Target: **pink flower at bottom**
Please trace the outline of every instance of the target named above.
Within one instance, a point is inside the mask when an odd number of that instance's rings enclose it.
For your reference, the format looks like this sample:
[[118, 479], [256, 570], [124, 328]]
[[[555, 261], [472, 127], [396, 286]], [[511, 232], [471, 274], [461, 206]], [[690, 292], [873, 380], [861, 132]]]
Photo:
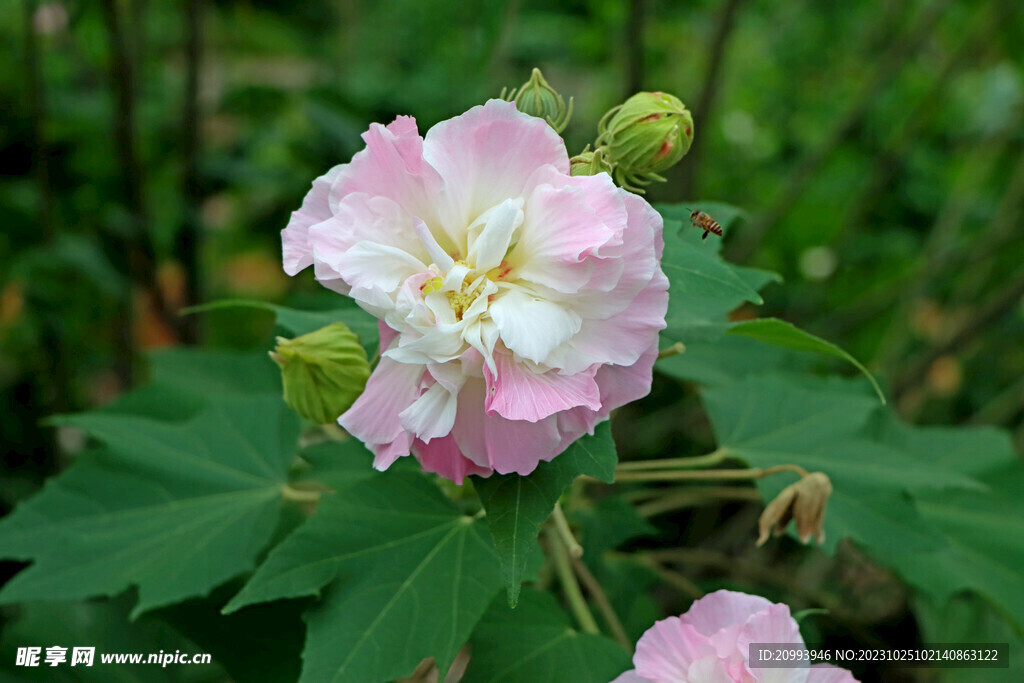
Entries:
[[422, 138], [412, 117], [400, 117], [387, 126], [375, 124], [363, 135], [367, 148], [317, 180], [282, 234], [285, 271], [292, 275], [311, 265], [320, 284], [349, 297], [379, 319], [381, 359], [357, 402], [338, 421], [375, 453], [374, 467], [386, 470], [397, 458], [413, 454], [424, 468], [460, 483], [468, 474], [531, 473], [541, 461], [550, 461], [619, 406], [649, 393], [659, 331], [665, 327], [668, 282], [659, 264], [663, 246], [661, 217], [641, 198], [616, 187], [607, 174], [573, 178], [564, 141], [543, 120], [518, 112], [512, 103], [494, 100], [433, 127]]
[[800, 648], [805, 647], [797, 625], [786, 605], [773, 603], [761, 597], [738, 592], [719, 590], [695, 601], [689, 610], [679, 617], [671, 617], [657, 622], [640, 637], [633, 660], [636, 668], [621, 675], [611, 683], [858, 683], [848, 671], [828, 665], [815, 665], [808, 668], [747, 668], [750, 643], [785, 643]]

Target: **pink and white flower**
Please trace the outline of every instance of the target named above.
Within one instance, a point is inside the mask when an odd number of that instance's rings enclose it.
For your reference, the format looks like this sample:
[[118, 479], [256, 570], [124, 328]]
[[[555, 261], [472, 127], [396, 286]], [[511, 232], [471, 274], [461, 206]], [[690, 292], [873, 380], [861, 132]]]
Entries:
[[816, 665], [800, 668], [748, 668], [748, 654], [751, 643], [789, 644], [796, 648], [805, 648], [798, 625], [791, 615], [788, 606], [771, 602], [762, 597], [720, 589], [694, 602], [688, 611], [679, 617], [671, 617], [657, 622], [640, 637], [633, 660], [636, 668], [621, 675], [611, 683], [858, 683], [848, 671], [828, 665]]
[[665, 327], [668, 282], [659, 265], [663, 245], [661, 217], [643, 199], [615, 187], [608, 175], [572, 177], [564, 142], [544, 121], [518, 112], [512, 103], [494, 100], [433, 127], [422, 138], [412, 117], [400, 117], [387, 126], [375, 124], [363, 135], [367, 148], [318, 179], [282, 234], [285, 271], [292, 275], [311, 265], [322, 285], [349, 296], [379, 320], [381, 358], [362, 395], [338, 422], [375, 452], [374, 467], [384, 470], [398, 458], [412, 453], [425, 469], [459, 482], [468, 474], [531, 473], [540, 461], [551, 460], [619, 406], [649, 393], [659, 330]]

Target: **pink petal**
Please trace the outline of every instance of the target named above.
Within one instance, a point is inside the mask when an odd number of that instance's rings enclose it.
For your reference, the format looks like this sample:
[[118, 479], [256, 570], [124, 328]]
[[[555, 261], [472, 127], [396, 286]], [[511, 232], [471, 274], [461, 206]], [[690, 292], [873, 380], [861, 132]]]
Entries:
[[806, 683], [858, 683], [857, 679], [847, 670], [827, 664], [816, 664], [810, 668]]
[[[317, 278], [322, 281], [342, 277], [350, 287], [376, 288], [389, 292], [413, 272], [425, 270], [430, 257], [415, 232], [416, 219], [403, 208], [387, 197], [356, 194], [347, 196], [336, 207], [333, 216], [310, 227], [308, 231]], [[388, 266], [380, 282], [364, 263], [378, 254], [385, 258]]]
[[[506, 199], [523, 196], [533, 172], [540, 167], [550, 163], [567, 176], [569, 170], [568, 155], [561, 137], [544, 121], [518, 112], [513, 104], [499, 100], [491, 100], [482, 106], [476, 106], [459, 116], [437, 124], [427, 133], [423, 146], [423, 157], [444, 179], [444, 192], [440, 198], [441, 224], [448, 226], [467, 226], [482, 213]], [[464, 255], [466, 246], [463, 236], [454, 235], [455, 244]]]
[[668, 280], [659, 269], [648, 284], [624, 310], [606, 319], [583, 319], [578, 333], [549, 357], [551, 363], [555, 363], [566, 372], [575, 372], [596, 363], [632, 366], [658, 337], [658, 333], [666, 326], [665, 320], [668, 304]]
[[470, 379], [459, 393], [455, 425], [452, 433], [462, 453], [480, 467], [492, 469], [502, 474], [514, 472], [525, 475], [533, 471], [540, 462], [550, 460], [559, 452], [560, 439], [555, 415], [532, 423], [521, 420], [509, 420], [499, 415], [487, 415], [484, 409], [485, 399], [485, 381]]
[[497, 377], [485, 366], [484, 371], [487, 389], [485, 408], [488, 415], [496, 414], [511, 420], [524, 420], [535, 422], [555, 413], [579, 406], [584, 406], [595, 411], [601, 408], [599, 389], [594, 379], [594, 368], [571, 375], [561, 375], [556, 369], [538, 373], [523, 364], [516, 363], [511, 353], [494, 353], [497, 370]]
[[[784, 604], [771, 604], [767, 609], [760, 611], [748, 618], [735, 639], [735, 650], [744, 661], [749, 658], [749, 651], [751, 643], [784, 643], [795, 647], [804, 648], [804, 643], [799, 631], [799, 626], [792, 617], [788, 606]], [[805, 666], [786, 669], [774, 668], [760, 668], [750, 670], [758, 683], [803, 683], [808, 676], [809, 668]], [[722, 647], [724, 643], [716, 642], [716, 646]]]
[[399, 416], [420, 395], [420, 382], [426, 367], [398, 363], [383, 357], [370, 377], [363, 392], [348, 411], [339, 417], [338, 423], [351, 434], [367, 444], [390, 444], [404, 433]]
[[432, 439], [428, 444], [417, 439], [413, 442], [412, 452], [420, 463], [424, 471], [436, 473], [460, 485], [466, 476], [476, 475], [487, 477], [494, 471], [488, 468], [480, 467], [470, 460], [463, 456], [453, 436], [449, 435], [444, 437]]
[[313, 264], [312, 248], [308, 233], [311, 226], [330, 217], [331, 213], [328, 203], [328, 197], [331, 187], [345, 166], [340, 165], [334, 167], [324, 175], [313, 181], [312, 188], [305, 197], [299, 210], [292, 213], [290, 221], [281, 234], [282, 240], [284, 269], [287, 274], [293, 276], [305, 268]]
[[[524, 208], [525, 218], [518, 243], [509, 255], [509, 263], [515, 267], [518, 277], [564, 293], [574, 293], [590, 281], [593, 270], [592, 258], [609, 243], [620, 241], [627, 215], [616, 188], [609, 185], [605, 190], [619, 206], [603, 215], [597, 214], [588, 200], [586, 190], [571, 185], [557, 186], [543, 184], [535, 188], [528, 198]], [[617, 260], [613, 262], [614, 279], [608, 285], [609, 290], [618, 278], [624, 264]]]
[[687, 675], [692, 663], [705, 657], [715, 657], [715, 651], [707, 638], [690, 625], [683, 622], [677, 617], [670, 617], [656, 623], [642, 635], [637, 644], [634, 662], [638, 674], [644, 678], [657, 683], [677, 683], [688, 680]]
[[725, 662], [713, 655], [704, 657], [692, 663], [687, 672], [686, 680], [690, 683], [741, 683], [742, 679], [734, 676], [729, 673]]
[[595, 380], [599, 387], [601, 408], [596, 411], [582, 406], [558, 413], [559, 429], [562, 434], [562, 442], [559, 452], [585, 433], [593, 434], [595, 425], [604, 420], [614, 409], [645, 396], [650, 392], [652, 380], [653, 365], [657, 357], [657, 340], [656, 338], [636, 363], [630, 366], [603, 365], [599, 367], [595, 376]]
[[387, 470], [399, 457], [409, 456], [412, 439], [409, 434], [403, 432], [393, 442], [382, 444], [368, 444], [368, 446], [374, 454], [373, 468], [381, 471]]
[[585, 318], [608, 318], [629, 306], [640, 292], [649, 286], [659, 266], [660, 255], [663, 248], [663, 219], [644, 199], [630, 193], [620, 190], [628, 218], [621, 245], [610, 245], [601, 250], [602, 258], [620, 260], [627, 265], [610, 290], [607, 283], [589, 282], [573, 302], [573, 308]]
[[695, 601], [687, 611], [680, 618], [683, 622], [691, 625], [704, 635], [710, 637], [720, 630], [729, 626], [745, 624], [752, 616], [767, 609], [774, 604], [763, 597], [729, 590], [720, 590], [711, 593]]
[[616, 678], [610, 683], [651, 683], [651, 681], [638, 675], [635, 670], [628, 670]]
[[367, 147], [355, 155], [334, 184], [329, 197], [331, 209], [336, 212], [339, 204], [352, 195], [362, 193], [391, 199], [411, 216], [417, 216], [432, 226], [437, 223], [436, 203], [434, 198], [443, 186], [441, 177], [424, 159], [424, 142], [418, 132], [414, 117], [401, 116], [386, 127], [375, 123], [362, 135]]
[[379, 351], [381, 354], [389, 348], [399, 333], [386, 324], [383, 320], [378, 321], [379, 345]]

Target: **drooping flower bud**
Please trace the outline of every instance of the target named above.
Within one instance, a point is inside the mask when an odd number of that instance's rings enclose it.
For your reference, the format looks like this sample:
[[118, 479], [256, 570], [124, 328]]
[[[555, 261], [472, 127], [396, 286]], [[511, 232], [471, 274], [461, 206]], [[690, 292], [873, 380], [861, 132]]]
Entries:
[[550, 86], [538, 68], [534, 68], [529, 80], [521, 86], [506, 94], [503, 90], [500, 98], [514, 103], [519, 111], [545, 120], [556, 132], [561, 133], [571, 118], [574, 100], [570, 98], [567, 106], [561, 95]]
[[277, 347], [270, 355], [281, 368], [285, 401], [300, 415], [319, 424], [332, 423], [354, 403], [364, 389], [370, 370], [365, 351], [355, 334], [342, 323], [334, 323], [319, 330], [290, 340], [279, 337]]
[[588, 146], [584, 151], [570, 159], [570, 175], [575, 176], [591, 176], [603, 172], [608, 173], [610, 176], [613, 172], [613, 167], [606, 159], [601, 149], [591, 151]]
[[690, 148], [693, 138], [693, 122], [691, 113], [679, 99], [670, 94], [659, 92], [640, 92], [606, 113], [599, 124], [596, 146], [603, 150], [609, 161], [615, 168], [615, 180], [624, 188], [637, 192], [643, 192], [638, 186], [650, 184], [654, 180], [665, 181], [659, 173], [678, 163]]
[[759, 537], [756, 545], [763, 545], [773, 533], [777, 535], [784, 533], [791, 519], [796, 522], [797, 533], [802, 542], [808, 543], [813, 535], [818, 544], [823, 543], [825, 534], [823, 527], [827, 501], [833, 489], [830, 480], [824, 473], [816, 472], [804, 476], [797, 482], [785, 488], [764, 510], [759, 520]]

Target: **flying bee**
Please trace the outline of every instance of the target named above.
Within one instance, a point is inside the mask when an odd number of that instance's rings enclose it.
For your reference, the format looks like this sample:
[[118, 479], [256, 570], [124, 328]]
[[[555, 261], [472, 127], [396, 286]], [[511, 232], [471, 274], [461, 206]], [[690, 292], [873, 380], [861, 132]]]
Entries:
[[694, 227], [705, 230], [701, 240], [706, 240], [709, 233], [713, 233], [719, 237], [723, 237], [723, 231], [721, 225], [708, 214], [699, 210], [693, 210], [690, 215], [691, 222]]

